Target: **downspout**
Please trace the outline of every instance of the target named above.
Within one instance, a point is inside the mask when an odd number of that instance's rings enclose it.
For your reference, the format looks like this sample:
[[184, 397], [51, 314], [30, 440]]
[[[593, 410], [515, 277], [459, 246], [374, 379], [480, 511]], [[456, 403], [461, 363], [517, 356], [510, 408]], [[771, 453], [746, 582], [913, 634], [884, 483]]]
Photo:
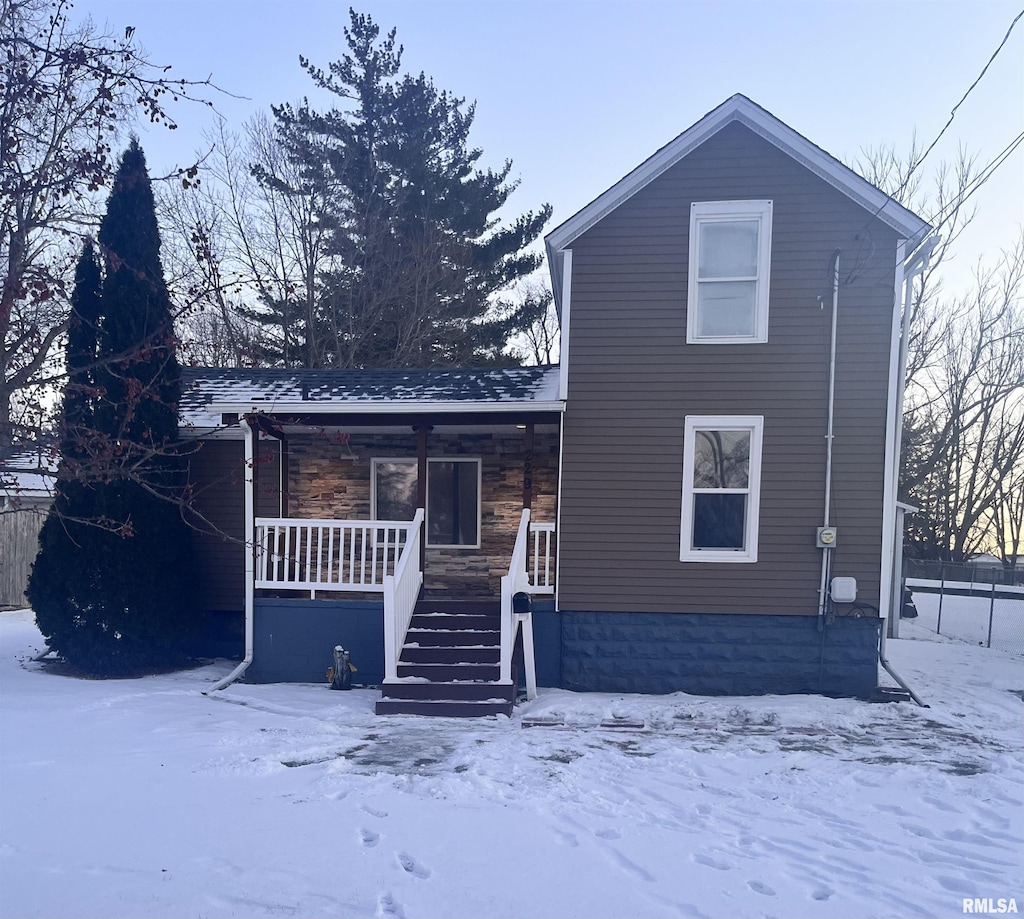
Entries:
[[931, 256], [941, 240], [940, 236], [933, 236], [917, 249], [909, 265], [905, 267], [904, 305], [901, 319], [900, 336], [900, 351], [896, 422], [894, 436], [895, 450], [894, 489], [898, 487], [902, 439], [904, 394], [906, 371], [908, 362], [910, 313], [914, 278], [920, 275], [928, 268]]
[[[896, 390], [896, 401], [893, 421], [894, 427], [893, 435], [894, 451], [891, 483], [891, 493], [895, 502], [898, 491], [902, 435], [905, 380], [908, 357], [910, 313], [914, 278], [925, 271], [941, 238], [936, 235], [927, 239], [904, 265], [897, 267], [903, 274], [903, 306], [900, 322], [900, 342], [898, 375], [894, 383]], [[904, 691], [921, 707], [928, 707], [895, 670], [886, 657], [887, 628], [883, 627], [879, 638], [879, 661], [882, 666]], [[899, 615], [899, 608], [895, 605], [903, 599], [894, 600], [893, 591], [889, 590], [889, 615]], [[893, 566], [889, 572], [888, 583], [893, 584], [896, 578], [894, 553], [890, 553], [890, 561]], [[895, 523], [885, 538], [896, 540]]]
[[222, 690], [240, 678], [252, 663], [254, 646], [253, 632], [254, 584], [255, 579], [254, 526], [255, 491], [254, 484], [255, 456], [254, 431], [244, 416], [238, 423], [244, 433], [244, 505], [245, 585], [245, 652], [243, 660], [231, 673], [211, 687], [204, 695], [212, 692]]
[[[826, 441], [827, 445], [824, 496], [823, 527], [830, 527], [830, 511], [834, 429], [835, 367], [836, 363], [840, 249], [834, 253], [831, 331], [827, 423]], [[824, 619], [828, 605], [828, 576], [831, 564], [831, 552], [835, 550], [830, 546], [823, 546], [819, 592], [819, 601], [817, 628], [819, 632], [823, 631]]]

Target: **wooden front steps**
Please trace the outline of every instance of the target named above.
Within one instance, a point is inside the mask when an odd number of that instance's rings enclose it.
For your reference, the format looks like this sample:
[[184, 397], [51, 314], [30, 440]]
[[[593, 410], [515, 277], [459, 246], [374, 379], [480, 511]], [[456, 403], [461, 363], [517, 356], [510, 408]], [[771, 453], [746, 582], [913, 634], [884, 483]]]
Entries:
[[374, 707], [377, 714], [412, 714], [451, 717], [475, 717], [497, 714], [511, 715], [515, 689], [514, 685], [498, 685], [500, 666], [500, 609], [497, 603], [466, 603], [432, 600], [418, 602], [399, 660], [398, 669], [399, 682], [383, 684], [381, 698]]

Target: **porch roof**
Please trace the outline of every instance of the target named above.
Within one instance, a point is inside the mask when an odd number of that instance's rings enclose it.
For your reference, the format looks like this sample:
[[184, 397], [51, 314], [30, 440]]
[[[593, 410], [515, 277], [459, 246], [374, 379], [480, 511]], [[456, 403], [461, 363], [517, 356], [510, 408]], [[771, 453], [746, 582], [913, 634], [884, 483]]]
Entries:
[[558, 366], [473, 369], [440, 368], [420, 370], [290, 370], [263, 368], [182, 368], [183, 391], [179, 407], [181, 428], [195, 435], [223, 428], [223, 414], [258, 413], [299, 417], [342, 415], [392, 415], [439, 414], [457, 416], [563, 412], [565, 403], [558, 398]]

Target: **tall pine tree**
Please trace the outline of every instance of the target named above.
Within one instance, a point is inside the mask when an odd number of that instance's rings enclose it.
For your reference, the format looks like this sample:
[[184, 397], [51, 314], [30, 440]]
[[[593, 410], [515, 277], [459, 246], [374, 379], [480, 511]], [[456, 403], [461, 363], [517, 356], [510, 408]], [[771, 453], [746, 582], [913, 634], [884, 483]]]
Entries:
[[[504, 225], [496, 216], [516, 187], [508, 160], [497, 171], [478, 167], [482, 152], [468, 142], [476, 107], [438, 88], [424, 74], [400, 76], [402, 51], [393, 30], [383, 38], [371, 17], [350, 11], [346, 54], [325, 71], [304, 60], [302, 65], [316, 85], [339, 98], [341, 106], [320, 114], [307, 104], [274, 108], [280, 141], [305, 182], [295, 193], [319, 187], [329, 205], [320, 218], [329, 229], [329, 247], [338, 267], [324, 273], [316, 313], [305, 310], [301, 329], [307, 361], [343, 367], [405, 367], [484, 364], [502, 360], [501, 352], [518, 319], [514, 314], [494, 319], [492, 298], [540, 265], [540, 256], [525, 250], [537, 239], [551, 213], [548, 205]], [[288, 303], [265, 304], [263, 319], [275, 326], [288, 322]], [[256, 170], [257, 177], [282, 192], [288, 189], [280, 177]]]
[[38, 625], [52, 648], [60, 649], [79, 646], [83, 637], [83, 623], [78, 611], [91, 602], [88, 598], [94, 590], [94, 561], [88, 551], [90, 523], [96, 514], [95, 492], [85, 481], [90, 452], [96, 441], [93, 427], [95, 396], [93, 381], [96, 365], [98, 324], [101, 308], [101, 273], [92, 244], [86, 242], [77, 265], [66, 344], [67, 378], [60, 421], [60, 460], [52, 509], [40, 530], [38, 555], [31, 574], [27, 594], [36, 611]]
[[66, 355], [67, 375], [61, 420], [61, 453], [63, 481], [81, 477], [95, 447], [95, 378], [96, 374], [99, 322], [102, 309], [102, 280], [100, 268], [92, 242], [86, 241], [77, 266], [67, 336]]
[[[75, 292], [75, 319], [68, 340], [68, 371], [62, 431], [63, 472], [53, 512], [45, 523], [27, 594], [48, 645], [72, 665], [96, 674], [121, 674], [182, 663], [195, 634], [194, 605], [189, 602], [188, 578], [190, 534], [180, 514], [185, 465], [175, 451], [180, 372], [176, 357], [171, 311], [159, 256], [160, 243], [153, 194], [142, 150], [134, 139], [121, 161], [98, 236], [107, 266], [100, 296], [97, 269], [90, 250], [82, 254]], [[101, 481], [88, 474], [90, 464], [105, 471]]]

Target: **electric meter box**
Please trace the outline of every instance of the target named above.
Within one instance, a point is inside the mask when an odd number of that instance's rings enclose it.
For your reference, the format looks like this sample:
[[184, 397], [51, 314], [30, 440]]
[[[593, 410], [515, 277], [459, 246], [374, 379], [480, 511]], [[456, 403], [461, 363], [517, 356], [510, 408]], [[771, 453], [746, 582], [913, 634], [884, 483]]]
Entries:
[[830, 526], [817, 527], [816, 536], [816, 548], [836, 548], [838, 537], [837, 528]]
[[851, 577], [834, 577], [831, 582], [831, 597], [833, 602], [844, 603], [852, 603], [856, 601], [857, 593], [857, 583], [855, 578]]

